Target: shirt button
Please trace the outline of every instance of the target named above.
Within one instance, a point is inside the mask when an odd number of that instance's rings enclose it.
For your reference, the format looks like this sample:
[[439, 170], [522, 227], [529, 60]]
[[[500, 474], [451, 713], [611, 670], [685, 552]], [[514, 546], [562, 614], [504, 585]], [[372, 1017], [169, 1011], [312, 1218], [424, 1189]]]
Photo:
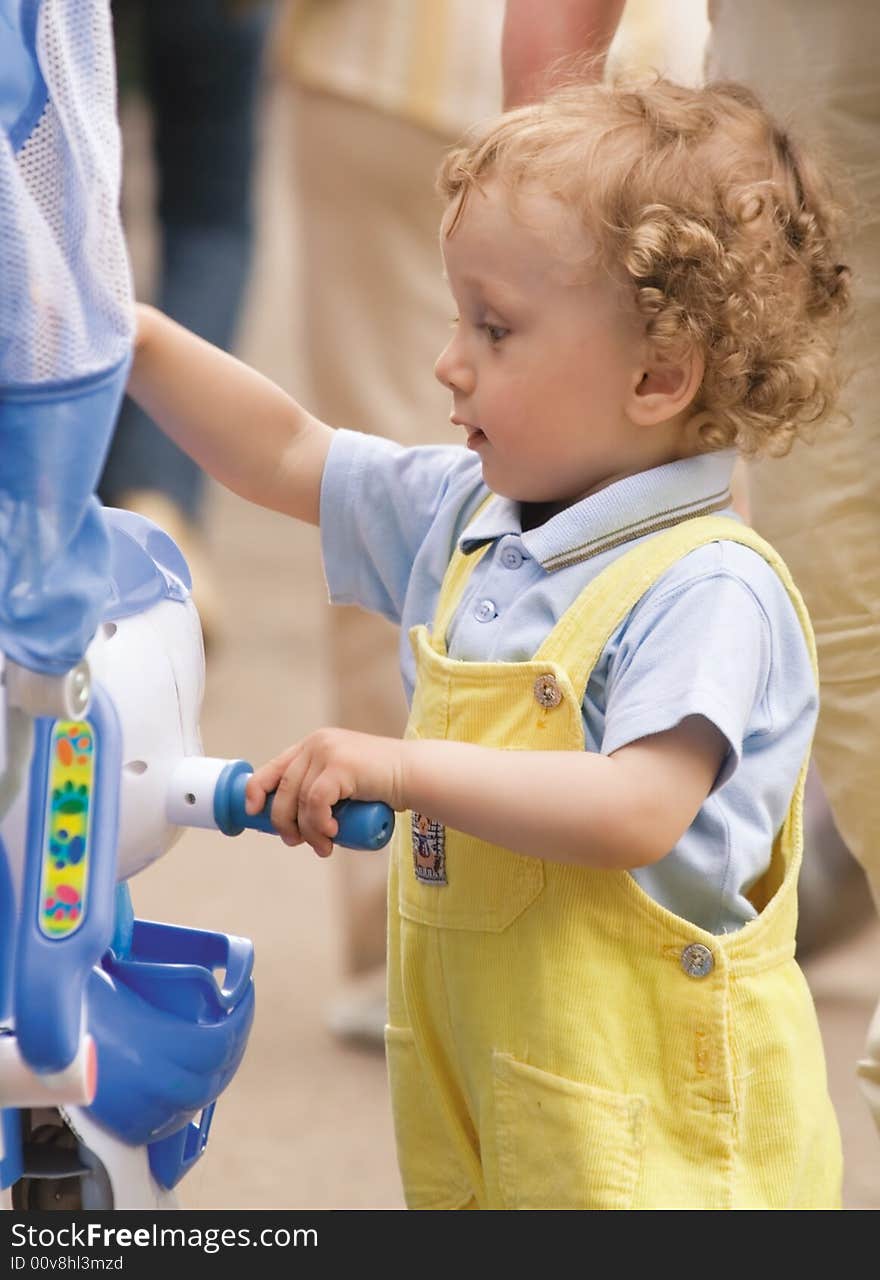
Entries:
[[501, 555], [502, 564], [508, 569], [513, 570], [518, 569], [523, 563], [524, 557], [521, 551], [515, 546], [509, 545], [504, 548]]
[[714, 969], [714, 959], [711, 949], [700, 943], [690, 943], [682, 950], [680, 959], [682, 969], [689, 977], [702, 978], [708, 975]]
[[563, 696], [555, 676], [551, 673], [545, 673], [536, 679], [533, 686], [535, 698], [540, 705], [546, 708], [554, 708], [560, 705]]
[[474, 612], [474, 616], [477, 621], [485, 623], [494, 619], [497, 615], [497, 609], [494, 602], [489, 599], [483, 599], [477, 606]]

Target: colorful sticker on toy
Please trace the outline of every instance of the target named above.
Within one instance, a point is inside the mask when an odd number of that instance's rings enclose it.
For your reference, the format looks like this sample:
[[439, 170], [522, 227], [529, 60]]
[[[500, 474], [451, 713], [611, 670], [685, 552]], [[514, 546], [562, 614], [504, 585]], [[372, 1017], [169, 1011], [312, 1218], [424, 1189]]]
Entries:
[[95, 742], [91, 725], [83, 721], [57, 721], [53, 729], [51, 741], [39, 918], [40, 931], [47, 937], [60, 938], [74, 933], [81, 923], [87, 882], [90, 823], [90, 804], [93, 788], [95, 765]]

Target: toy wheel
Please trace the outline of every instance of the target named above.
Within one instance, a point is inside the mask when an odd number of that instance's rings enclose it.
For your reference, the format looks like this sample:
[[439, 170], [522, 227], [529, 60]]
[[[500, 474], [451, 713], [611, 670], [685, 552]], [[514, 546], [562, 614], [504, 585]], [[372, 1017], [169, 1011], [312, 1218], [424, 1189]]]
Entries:
[[28, 1146], [34, 1148], [35, 1162], [47, 1169], [53, 1169], [53, 1173], [38, 1173], [35, 1168], [32, 1176], [26, 1174], [12, 1188], [13, 1208], [22, 1211], [56, 1210], [69, 1211], [82, 1209], [81, 1173], [71, 1171], [68, 1177], [56, 1171], [77, 1159], [77, 1140], [70, 1130], [59, 1125], [44, 1124], [32, 1131], [28, 1140]]
[[84, 1150], [76, 1136], [57, 1113], [51, 1121], [31, 1127], [24, 1142], [25, 1174], [11, 1189], [12, 1208], [19, 1212], [56, 1211], [72, 1212], [85, 1208], [110, 1210], [114, 1209], [112, 1191], [105, 1170], [93, 1154]]

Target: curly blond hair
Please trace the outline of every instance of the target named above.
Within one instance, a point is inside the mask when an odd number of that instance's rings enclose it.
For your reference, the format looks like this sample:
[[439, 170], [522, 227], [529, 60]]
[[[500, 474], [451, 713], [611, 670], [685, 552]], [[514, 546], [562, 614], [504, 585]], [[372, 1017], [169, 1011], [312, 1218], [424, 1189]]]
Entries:
[[737, 448], [745, 455], [787, 453], [795, 437], [826, 416], [836, 403], [840, 378], [836, 357], [840, 324], [849, 303], [848, 270], [840, 264], [837, 242], [842, 212], [818, 170], [745, 86], [725, 81], [692, 90], [658, 77], [646, 83], [567, 84], [538, 103], [504, 113], [475, 131], [446, 157], [438, 179], [439, 192], [454, 206], [446, 234], [451, 233], [471, 189], [496, 178], [511, 190], [537, 190], [557, 199], [576, 214], [599, 261], [630, 288], [658, 354], [671, 356], [694, 343], [705, 360], [705, 373], [694, 405], [701, 449]]

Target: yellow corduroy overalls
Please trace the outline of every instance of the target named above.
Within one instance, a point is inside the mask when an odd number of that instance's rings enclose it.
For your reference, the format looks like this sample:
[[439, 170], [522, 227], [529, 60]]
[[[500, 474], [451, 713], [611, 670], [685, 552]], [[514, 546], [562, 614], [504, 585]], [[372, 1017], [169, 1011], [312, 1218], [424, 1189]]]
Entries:
[[[715, 937], [649, 899], [629, 873], [584, 868], [512, 853], [415, 815], [400, 815], [389, 880], [389, 1023], [386, 1040], [398, 1154], [406, 1202], [411, 1209], [839, 1208], [843, 1175], [839, 1131], [827, 1088], [823, 1050], [812, 997], [793, 955], [805, 764], [767, 873], [750, 895], [760, 915], [736, 933]], [[614, 630], [650, 586], [681, 556], [714, 539], [739, 541], [763, 554], [785, 583], [813, 650], [812, 633], [800, 598], [780, 557], [748, 529], [724, 517], [704, 517], [679, 524], [631, 548], [589, 583], [527, 663], [470, 663], [447, 658], [444, 634], [478, 554], [455, 553], [444, 580], [433, 630], [413, 628], [417, 680], [407, 736], [466, 741], [503, 749], [584, 750], [581, 704], [589, 674]]]

